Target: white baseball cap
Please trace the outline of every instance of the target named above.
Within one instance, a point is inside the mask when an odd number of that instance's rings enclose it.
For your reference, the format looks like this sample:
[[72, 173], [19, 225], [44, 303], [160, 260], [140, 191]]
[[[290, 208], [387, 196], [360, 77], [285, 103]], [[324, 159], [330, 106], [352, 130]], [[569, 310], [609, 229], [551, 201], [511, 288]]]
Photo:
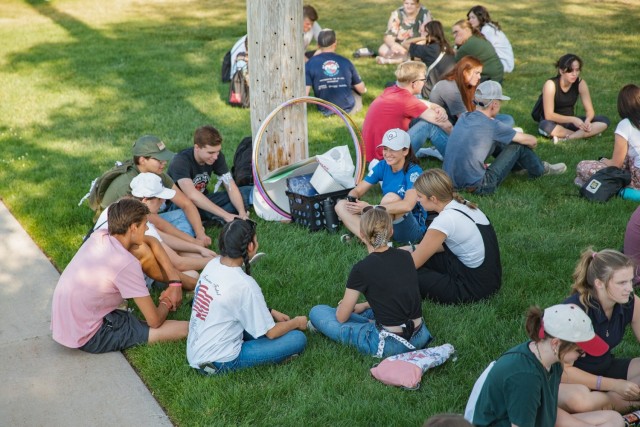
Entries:
[[581, 348], [589, 355], [598, 356], [603, 355], [609, 348], [608, 344], [601, 338], [595, 334], [591, 320], [585, 312], [578, 306], [574, 304], [558, 304], [550, 307], [544, 310], [543, 319], [543, 323], [539, 333], [542, 338], [545, 332], [554, 337], [577, 344]]
[[136, 197], [147, 198], [155, 197], [163, 199], [172, 199], [176, 194], [175, 190], [164, 187], [160, 176], [153, 173], [141, 173], [132, 179], [130, 185], [132, 195]]
[[375, 148], [383, 147], [387, 147], [391, 149], [396, 151], [404, 149], [409, 148], [411, 143], [409, 134], [403, 130], [398, 128], [394, 128], [387, 131], [384, 135], [382, 139], [382, 143]]

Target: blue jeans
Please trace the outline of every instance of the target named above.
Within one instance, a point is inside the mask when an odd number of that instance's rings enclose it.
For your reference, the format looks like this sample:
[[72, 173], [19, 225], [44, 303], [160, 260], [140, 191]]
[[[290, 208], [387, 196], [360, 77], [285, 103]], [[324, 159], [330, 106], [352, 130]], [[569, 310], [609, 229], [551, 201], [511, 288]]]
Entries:
[[170, 223], [179, 230], [184, 232], [195, 238], [195, 233], [185, 214], [183, 210], [179, 208], [174, 204], [172, 204], [173, 209], [159, 214], [159, 216]]
[[411, 212], [406, 213], [401, 221], [397, 223], [393, 222], [393, 240], [398, 243], [416, 243], [421, 241], [426, 230], [426, 226], [422, 226]]
[[495, 118], [495, 120], [499, 121], [512, 128], [515, 126], [515, 121], [511, 115], [505, 114], [497, 114]]
[[[280, 337], [274, 339], [270, 339], [265, 336], [256, 339], [245, 332], [243, 336], [243, 342], [240, 353], [236, 359], [226, 362], [216, 362], [210, 363], [219, 373], [223, 373], [235, 371], [263, 364], [277, 364], [282, 362], [295, 355], [299, 355], [304, 351], [307, 340], [305, 334], [298, 330], [293, 330]], [[206, 374], [202, 369], [200, 372]]]
[[415, 118], [410, 123], [408, 133], [411, 140], [411, 145], [415, 154], [423, 145], [428, 138], [435, 147], [444, 157], [449, 135], [439, 127], [420, 118]]
[[504, 146], [497, 145], [493, 153], [494, 162], [488, 167], [482, 180], [475, 190], [475, 194], [490, 194], [496, 191], [498, 186], [508, 175], [513, 170], [519, 170], [523, 169], [527, 170], [529, 177], [534, 178], [541, 176], [544, 172], [544, 164], [530, 148], [520, 144], [515, 143], [511, 143]]
[[[313, 306], [310, 312], [309, 318], [314, 327], [327, 337], [343, 344], [354, 346], [363, 354], [376, 355], [380, 341], [379, 332], [376, 326], [373, 311], [369, 309], [360, 314], [352, 314], [346, 322], [340, 323], [336, 318], [336, 309], [325, 305]], [[400, 342], [391, 337], [386, 337], [384, 351], [382, 357], [387, 357], [393, 355], [413, 351]], [[417, 349], [423, 349], [432, 338], [423, 320], [421, 327], [417, 330], [409, 341]]]
[[[207, 198], [212, 202], [227, 212], [234, 214], [237, 214], [238, 212], [231, 202], [228, 193], [225, 191], [221, 191], [217, 192], [214, 192], [207, 194]], [[243, 187], [238, 187], [243, 199], [245, 210], [251, 205], [251, 201], [253, 190], [253, 186], [241, 186]], [[224, 220], [220, 217], [202, 209], [198, 209], [201, 217], [204, 220], [217, 220], [224, 224]]]

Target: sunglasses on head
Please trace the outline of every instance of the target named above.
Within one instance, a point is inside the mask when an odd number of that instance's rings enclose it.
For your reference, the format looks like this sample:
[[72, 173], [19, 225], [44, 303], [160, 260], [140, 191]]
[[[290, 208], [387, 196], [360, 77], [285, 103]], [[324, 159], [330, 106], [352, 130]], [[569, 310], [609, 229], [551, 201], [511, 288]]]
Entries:
[[368, 205], [362, 209], [362, 213], [365, 213], [373, 209], [382, 210], [382, 211], [386, 211], [386, 209], [384, 206], [378, 205]]
[[252, 230], [255, 230], [257, 226], [257, 223], [254, 221], [250, 219], [244, 219], [237, 217], [236, 217], [232, 220], [232, 224], [233, 223], [237, 221], [242, 221], [246, 222], [251, 226]]

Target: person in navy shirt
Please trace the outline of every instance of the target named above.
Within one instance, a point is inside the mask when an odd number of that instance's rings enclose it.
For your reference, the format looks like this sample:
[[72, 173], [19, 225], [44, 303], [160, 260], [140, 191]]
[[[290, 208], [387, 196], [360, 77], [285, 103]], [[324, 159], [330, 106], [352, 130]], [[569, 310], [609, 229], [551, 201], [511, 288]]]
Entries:
[[640, 339], [640, 314], [638, 298], [633, 291], [633, 282], [635, 267], [633, 260], [618, 251], [608, 249], [596, 252], [589, 248], [583, 252], [573, 275], [572, 295], [563, 302], [578, 305], [586, 312], [593, 324], [595, 332], [609, 345], [609, 351], [598, 357], [586, 355], [576, 361], [572, 367], [566, 366], [560, 390], [559, 405], [570, 412], [581, 412], [605, 408], [613, 408], [621, 411], [640, 405], [640, 358], [617, 358], [611, 352], [622, 340], [628, 325], [630, 324], [636, 338]]
[[383, 197], [380, 203], [393, 218], [393, 239], [397, 242], [419, 242], [422, 238], [426, 229], [425, 220], [426, 216], [417, 201], [417, 194], [414, 188], [414, 183], [422, 171], [414, 154], [408, 133], [400, 129], [390, 129], [384, 134], [382, 142], [378, 147], [383, 147], [384, 160], [377, 163], [357, 186], [348, 193], [349, 199], [339, 201], [336, 206], [336, 212], [345, 225], [354, 235], [359, 236], [361, 211], [371, 204], [359, 199], [375, 184], [382, 182], [382, 189]]
[[[362, 96], [367, 90], [364, 83], [361, 79], [354, 66], [348, 59], [335, 53], [337, 43], [335, 31], [331, 29], [323, 29], [318, 36], [318, 52], [306, 64], [305, 68], [306, 80], [306, 92], [308, 96], [312, 87], [316, 97], [333, 103], [349, 113], [356, 113], [362, 109]], [[331, 110], [318, 105], [319, 110], [327, 116], [333, 114]]]

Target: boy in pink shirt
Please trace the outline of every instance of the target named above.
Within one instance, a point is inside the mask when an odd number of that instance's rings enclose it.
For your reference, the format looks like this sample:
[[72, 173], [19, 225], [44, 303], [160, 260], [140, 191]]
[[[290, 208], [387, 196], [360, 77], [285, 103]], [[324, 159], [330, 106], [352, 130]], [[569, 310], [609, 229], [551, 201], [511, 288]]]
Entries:
[[[109, 206], [109, 229], [95, 231], [79, 250], [62, 274], [53, 295], [51, 328], [53, 339], [66, 347], [80, 349], [94, 354], [122, 350], [138, 344], [186, 338], [189, 322], [183, 321], [166, 320], [169, 311], [175, 308], [170, 295], [175, 292], [171, 287], [161, 294], [158, 306], [154, 304], [145, 283], [140, 263], [129, 251], [133, 246], [143, 244], [149, 210], [143, 203], [133, 199], [123, 199]], [[138, 319], [130, 312], [117, 309], [124, 299], [132, 298], [144, 316], [145, 322]], [[176, 279], [177, 291], [181, 293], [180, 282]]]

